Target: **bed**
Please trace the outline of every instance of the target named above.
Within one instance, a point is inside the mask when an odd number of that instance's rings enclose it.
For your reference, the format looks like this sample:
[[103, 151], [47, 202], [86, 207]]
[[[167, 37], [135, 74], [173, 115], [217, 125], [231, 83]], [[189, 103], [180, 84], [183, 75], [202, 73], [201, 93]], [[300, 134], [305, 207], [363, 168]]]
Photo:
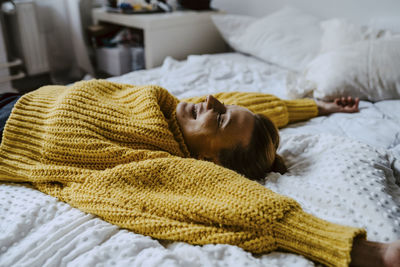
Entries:
[[[400, 99], [399, 95], [400, 81], [396, 71], [387, 77], [370, 69], [372, 65], [368, 64], [369, 77], [363, 85], [362, 71], [354, 71], [343, 81], [326, 84], [325, 80], [334, 79], [319, 72], [327, 62], [338, 70], [331, 73], [336, 78], [343, 74], [343, 65], [326, 59], [330, 55], [337, 59], [342, 55], [345, 46], [326, 41], [343, 28], [350, 29], [349, 22], [335, 19], [325, 23], [324, 30], [318, 38], [325, 34], [325, 53], [319, 48], [311, 48], [312, 42], [304, 46], [304, 56], [287, 58], [281, 62], [276, 62], [285, 56], [276, 52], [263, 54], [254, 43], [250, 48], [243, 46], [253, 36], [247, 36], [245, 41], [239, 43], [230, 25], [236, 25], [236, 30], [254, 24], [255, 18], [235, 15], [224, 15], [215, 19], [223, 36], [235, 52], [210, 55], [192, 55], [182, 62], [167, 57], [162, 66], [154, 69], [133, 72], [122, 76], [109, 78], [113, 81], [134, 84], [159, 84], [179, 98], [211, 94], [224, 91], [242, 91], [270, 93], [282, 98], [289, 98], [309, 96], [330, 99], [339, 94], [349, 93], [361, 97], [360, 112], [355, 114], [334, 114], [291, 125], [281, 130], [281, 144], [278, 151], [284, 158], [289, 170], [286, 174], [270, 173], [260, 183], [276, 192], [296, 199], [307, 212], [332, 222], [352, 226], [363, 227], [368, 231], [368, 240], [386, 242], [400, 239]], [[282, 252], [275, 252], [263, 255], [254, 255], [234, 246], [219, 244], [196, 246], [180, 242], [169, 242], [154, 239], [121, 229], [94, 216], [83, 212], [38, 191], [25, 184], [4, 184], [0, 185], [0, 266], [314, 266], [314, 263], [301, 256]], [[397, 41], [396, 33], [370, 28], [351, 26], [355, 29], [342, 38], [347, 46], [366, 42], [370, 60], [376, 60], [370, 48], [377, 43]], [[376, 74], [380, 84], [375, 86], [371, 74]], [[290, 6], [285, 15], [293, 18], [293, 11]], [[306, 22], [319, 26], [321, 21], [310, 20]], [[348, 89], [344, 92], [338, 90], [344, 86]], [[363, 51], [352, 47], [353, 51]], [[357, 80], [356, 87], [352, 81]], [[354, 37], [357, 32], [360, 36]]]

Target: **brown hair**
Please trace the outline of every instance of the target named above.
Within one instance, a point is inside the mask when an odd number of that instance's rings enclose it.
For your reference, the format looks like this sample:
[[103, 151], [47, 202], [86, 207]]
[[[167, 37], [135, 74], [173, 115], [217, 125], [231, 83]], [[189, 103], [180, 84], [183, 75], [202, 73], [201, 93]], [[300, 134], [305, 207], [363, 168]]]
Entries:
[[221, 165], [237, 172], [253, 180], [259, 180], [264, 178], [268, 172], [273, 171], [283, 174], [287, 171], [287, 169], [282, 158], [275, 153], [279, 145], [279, 133], [272, 121], [262, 114], [255, 114], [255, 122], [250, 142], [248, 147], [238, 146], [233, 149], [227, 149], [220, 151], [219, 158]]

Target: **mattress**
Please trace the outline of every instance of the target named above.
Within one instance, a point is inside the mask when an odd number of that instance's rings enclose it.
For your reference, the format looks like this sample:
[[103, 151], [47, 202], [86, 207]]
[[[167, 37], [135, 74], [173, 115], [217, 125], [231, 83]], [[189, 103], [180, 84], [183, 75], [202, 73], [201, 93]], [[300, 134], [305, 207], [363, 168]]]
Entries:
[[[366, 228], [369, 240], [385, 242], [400, 239], [400, 100], [388, 100], [375, 103], [361, 101], [359, 114], [336, 114], [326, 117], [318, 117], [305, 122], [290, 125], [281, 130], [281, 144], [278, 152], [283, 155], [289, 169], [287, 174], [270, 173], [259, 183], [281, 194], [287, 195], [297, 200], [305, 211], [332, 222]], [[236, 246], [217, 244], [195, 246], [180, 242], [161, 241], [116, 227], [92, 215], [80, 211], [32, 188], [27, 184], [11, 184], [0, 184], [0, 266], [290, 266], [314, 266], [314, 263], [301, 256], [288, 253], [276, 252], [263, 255], [253, 255]], [[211, 94], [223, 91], [242, 91], [270, 93], [286, 99], [286, 83], [287, 71], [254, 58], [237, 53], [191, 56], [183, 62], [168, 57], [161, 67], [150, 70], [137, 71], [109, 80], [133, 84], [159, 84], [179, 98]]]

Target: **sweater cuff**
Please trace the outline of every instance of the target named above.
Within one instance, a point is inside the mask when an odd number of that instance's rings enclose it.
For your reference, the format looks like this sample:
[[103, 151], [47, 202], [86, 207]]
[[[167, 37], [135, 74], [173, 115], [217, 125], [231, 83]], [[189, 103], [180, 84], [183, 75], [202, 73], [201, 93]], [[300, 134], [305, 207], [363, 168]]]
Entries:
[[289, 123], [292, 123], [309, 119], [318, 116], [318, 108], [316, 103], [314, 100], [305, 98], [306, 99], [288, 100], [284, 100], [286, 106], [288, 111], [289, 117]]
[[283, 219], [275, 223], [274, 231], [275, 239], [279, 248], [305, 256], [320, 263], [330, 266], [348, 266], [351, 260], [351, 252], [354, 238], [359, 237], [366, 238], [366, 230], [359, 228], [355, 228], [331, 223], [313, 216], [300, 210], [287, 213]]

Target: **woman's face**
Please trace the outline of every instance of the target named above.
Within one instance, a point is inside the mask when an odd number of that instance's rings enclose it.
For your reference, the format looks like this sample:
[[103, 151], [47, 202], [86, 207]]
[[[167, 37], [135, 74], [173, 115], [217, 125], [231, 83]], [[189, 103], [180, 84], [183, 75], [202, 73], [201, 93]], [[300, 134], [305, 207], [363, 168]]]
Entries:
[[180, 102], [177, 107], [177, 120], [182, 131], [185, 142], [189, 150], [194, 157], [201, 159], [209, 160], [219, 164], [218, 156], [221, 149], [231, 149], [239, 145], [246, 147], [249, 143], [252, 133], [255, 119], [253, 113], [246, 108], [234, 105], [224, 105], [210, 94], [204, 102], [196, 104]]

